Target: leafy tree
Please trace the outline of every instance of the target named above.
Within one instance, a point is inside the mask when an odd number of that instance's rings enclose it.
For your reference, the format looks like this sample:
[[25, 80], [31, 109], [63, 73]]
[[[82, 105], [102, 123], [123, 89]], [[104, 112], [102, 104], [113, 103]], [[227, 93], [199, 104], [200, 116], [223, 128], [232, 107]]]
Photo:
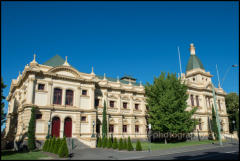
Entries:
[[128, 147], [127, 140], [126, 137], [123, 142], [123, 149], [126, 149], [127, 151]]
[[169, 72], [165, 78], [166, 74], [162, 72], [158, 78], [154, 77], [153, 85], [147, 83], [145, 87], [145, 91], [147, 99], [147, 103], [149, 108], [148, 112], [149, 116], [148, 122], [152, 125], [152, 131], [158, 131], [162, 133], [189, 133], [193, 131], [197, 122], [196, 120], [192, 118], [193, 115], [198, 108], [195, 107], [188, 111], [186, 110], [187, 106], [187, 102], [188, 96], [187, 91], [188, 87], [177, 78], [175, 74], [169, 74]]
[[118, 148], [119, 150], [123, 150], [123, 141], [121, 137], [119, 141]]
[[5, 98], [3, 95], [3, 90], [6, 86], [3, 81], [2, 76], [1, 79], [1, 126], [5, 123], [6, 119], [5, 121], [6, 117], [6, 113], [4, 113], [4, 106], [5, 106], [3, 101]]
[[142, 151], [142, 148], [141, 143], [138, 138], [136, 145], [136, 151]]
[[239, 111], [237, 111], [236, 114], [236, 125], [238, 137], [239, 139]]
[[109, 137], [108, 142], [107, 148], [112, 148], [112, 139], [110, 138]]
[[56, 140], [54, 148], [53, 153], [58, 154], [58, 151], [61, 143], [61, 139], [60, 138], [56, 138], [58, 139]]
[[98, 139], [97, 147], [102, 147], [102, 140], [100, 136]]
[[32, 107], [31, 112], [31, 117], [29, 122], [28, 131], [28, 149], [31, 151], [35, 149], [36, 148], [35, 143], [35, 128], [36, 122], [35, 109], [36, 111], [35, 107]]
[[127, 150], [129, 151], [133, 151], [134, 149], [132, 145], [130, 137], [128, 137], [128, 146]]
[[215, 111], [212, 105], [212, 130], [214, 134], [215, 138], [215, 140], [218, 140], [219, 138], [218, 129], [216, 120], [216, 116]]
[[66, 137], [64, 137], [60, 148], [59, 150], [59, 154], [58, 152], [60, 158], [67, 157], [68, 157], [69, 153], [66, 140]]
[[116, 138], [114, 138], [113, 145], [113, 149], [117, 149], [118, 147], [118, 143]]
[[229, 119], [229, 130], [232, 134], [234, 128], [233, 121], [237, 122], [236, 121], [236, 119], [235, 115], [239, 108], [239, 95], [236, 93], [229, 93], [225, 98], [226, 103], [226, 107]]
[[104, 99], [104, 105], [103, 114], [102, 127], [102, 137], [104, 140], [104, 137], [107, 137], [107, 124], [106, 111], [106, 103]]

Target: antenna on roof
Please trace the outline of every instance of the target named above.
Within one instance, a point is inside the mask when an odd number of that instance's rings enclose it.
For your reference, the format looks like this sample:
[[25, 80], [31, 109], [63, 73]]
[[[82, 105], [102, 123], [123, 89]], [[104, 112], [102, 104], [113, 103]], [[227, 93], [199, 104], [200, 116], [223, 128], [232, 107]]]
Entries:
[[182, 75], [182, 73], [181, 62], [180, 53], [179, 46], [177, 47], [178, 49], [179, 60], [180, 66], [180, 79]]

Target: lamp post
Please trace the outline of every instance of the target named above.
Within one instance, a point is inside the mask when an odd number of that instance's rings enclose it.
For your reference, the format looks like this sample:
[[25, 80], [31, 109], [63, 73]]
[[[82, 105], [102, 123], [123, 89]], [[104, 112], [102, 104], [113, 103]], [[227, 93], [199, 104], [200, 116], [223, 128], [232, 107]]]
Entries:
[[149, 153], [151, 150], [151, 145], [150, 147], [151, 139], [151, 124], [148, 125], [149, 133], [148, 132], [149, 138], [148, 136], [149, 139]]
[[235, 129], [235, 121], [234, 120], [232, 121], [233, 125], [233, 132]]
[[47, 138], [48, 140], [50, 136], [49, 135], [50, 128], [51, 122], [49, 119], [48, 124], [48, 131]]
[[93, 124], [93, 129], [92, 136], [90, 137], [94, 138], [95, 136], [94, 131], [95, 121], [93, 119], [93, 123], [92, 126]]

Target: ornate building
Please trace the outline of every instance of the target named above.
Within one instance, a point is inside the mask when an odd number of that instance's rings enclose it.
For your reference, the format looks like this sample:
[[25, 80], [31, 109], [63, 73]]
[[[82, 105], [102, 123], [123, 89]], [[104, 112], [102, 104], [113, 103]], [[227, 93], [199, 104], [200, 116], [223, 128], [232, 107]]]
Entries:
[[[7, 98], [8, 102], [8, 112], [5, 133], [5, 137], [9, 140], [17, 141], [26, 139], [28, 126], [31, 114], [31, 107], [37, 106], [36, 121], [36, 140], [45, 140], [48, 133], [53, 136], [60, 137], [66, 136], [76, 138], [80, 141], [92, 147], [96, 147], [96, 138], [93, 134], [97, 135], [101, 134], [101, 127], [103, 106], [105, 99], [107, 106], [108, 134], [118, 138], [123, 137], [127, 137], [143, 139], [147, 139], [147, 129], [146, 114], [147, 114], [144, 88], [141, 83], [137, 83], [136, 79], [126, 76], [120, 79], [108, 78], [110, 77], [96, 75], [93, 70], [90, 74], [80, 72], [68, 63], [68, 62], [57, 55], [41, 65], [37, 63], [34, 56], [34, 60], [28, 65], [26, 65], [22, 73], [17, 78], [12, 80], [10, 91]], [[212, 92], [211, 77], [210, 73], [205, 71], [201, 62], [195, 54], [195, 48], [191, 43], [191, 55], [187, 67], [186, 74], [182, 74], [182, 77], [185, 81], [188, 87], [189, 100], [187, 101], [189, 108], [196, 106], [198, 109], [194, 117], [200, 120], [200, 124], [196, 128], [195, 132], [199, 131], [200, 135], [208, 135], [209, 131], [209, 121], [211, 118], [211, 108], [213, 103]], [[220, 114], [222, 122], [223, 132], [228, 133], [228, 120], [225, 103], [225, 98], [226, 93], [220, 88], [215, 88]]]

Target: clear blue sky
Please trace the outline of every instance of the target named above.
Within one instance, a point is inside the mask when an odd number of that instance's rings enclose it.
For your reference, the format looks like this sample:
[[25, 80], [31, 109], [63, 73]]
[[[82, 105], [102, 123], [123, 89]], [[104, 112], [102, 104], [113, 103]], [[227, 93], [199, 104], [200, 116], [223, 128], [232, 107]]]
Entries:
[[[196, 48], [196, 53], [202, 62], [205, 69], [215, 76], [212, 79], [214, 84], [217, 85], [216, 64], [218, 65], [221, 81], [229, 67], [233, 64], [239, 64], [239, 14], [238, 2], [1, 2], [1, 62], [2, 76], [7, 87], [4, 91], [4, 95], [7, 96], [10, 88], [11, 79], [16, 79], [19, 71], [23, 71], [25, 65], [32, 61], [34, 51], [37, 53], [37, 63], [43, 63], [55, 55], [58, 54], [64, 58], [68, 55], [68, 62], [82, 72], [90, 73], [93, 65], [96, 74], [112, 77], [122, 76], [125, 74], [131, 75], [144, 83], [148, 82], [152, 83], [154, 76], [158, 76], [162, 71], [175, 73], [179, 73], [179, 63], [178, 59], [177, 46], [180, 46], [182, 64], [182, 68], [184, 72], [190, 55], [189, 48], [190, 43], [194, 43]], [[239, 84], [238, 68], [230, 68], [226, 78], [223, 84], [223, 88], [227, 93], [232, 92], [237, 92]]]

